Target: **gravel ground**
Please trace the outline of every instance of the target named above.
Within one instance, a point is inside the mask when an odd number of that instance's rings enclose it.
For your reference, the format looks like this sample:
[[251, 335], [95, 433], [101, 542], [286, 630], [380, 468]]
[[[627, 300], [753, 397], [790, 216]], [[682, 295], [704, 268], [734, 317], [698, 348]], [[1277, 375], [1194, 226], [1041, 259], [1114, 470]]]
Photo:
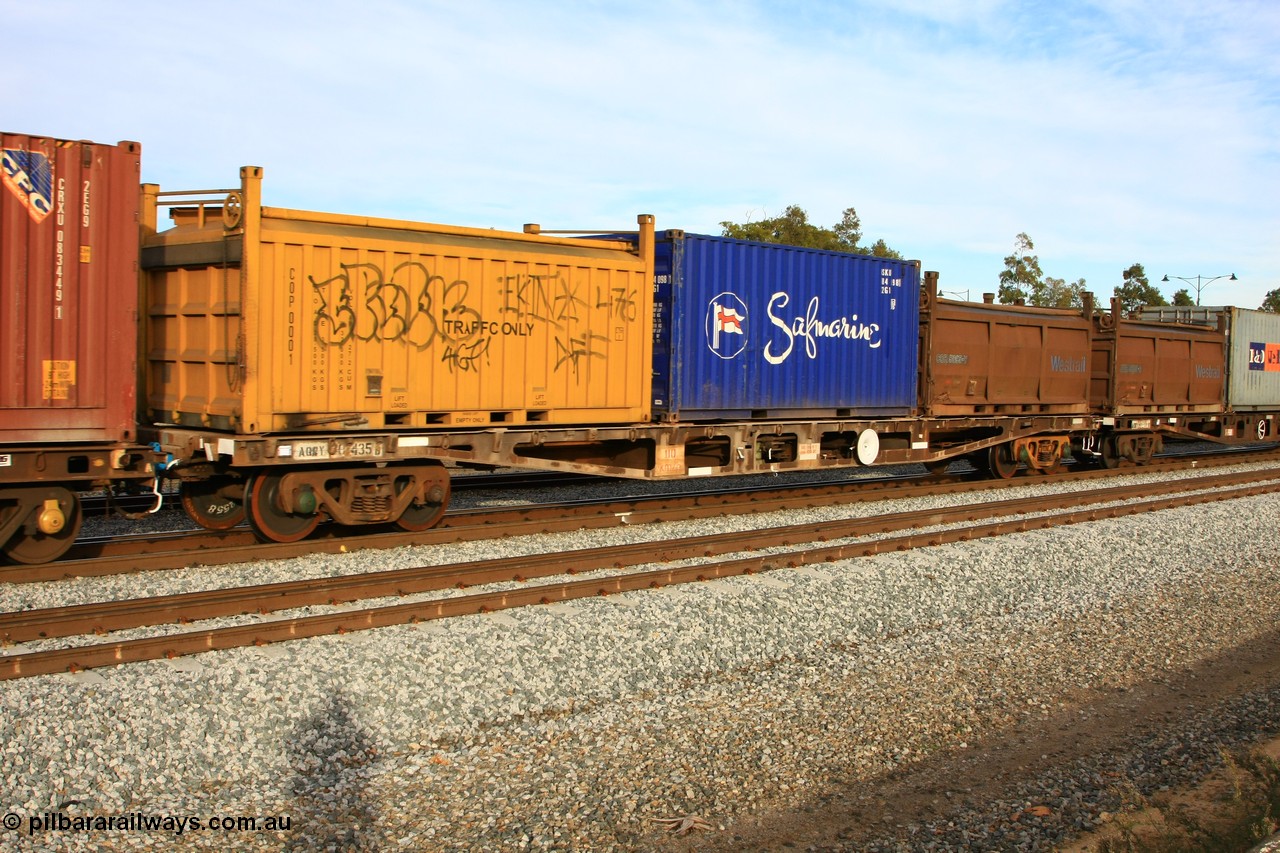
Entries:
[[[192, 817], [180, 840], [194, 849], [540, 850], [656, 849], [676, 845], [655, 819], [696, 815], [708, 822], [697, 843], [733, 843], [732, 823], [747, 816], [790, 812], [857, 791], [874, 826], [878, 787], [915, 766], [988, 748], [1013, 727], [1073, 717], [1081, 694], [1128, 689], [1244, 645], [1274, 630], [1280, 615], [1280, 559], [1274, 498], [1260, 497], [797, 570], [496, 614], [4, 684], [0, 689], [1, 801], [19, 828], [0, 833], [5, 843], [20, 850], [168, 848], [177, 829], [105, 828], [102, 821]], [[1115, 805], [1098, 793], [1098, 781], [1169, 784], [1149, 766], [1201, 772], [1220, 744], [1280, 725], [1275, 693], [1262, 691], [1168, 742], [1153, 741], [1133, 755], [1045, 772], [1054, 820], [1009, 820], [1031, 803], [962, 803], [941, 824], [889, 825], [879, 840], [863, 835], [856, 849], [1050, 848]], [[46, 605], [53, 598], [131, 596], [217, 585], [233, 574], [264, 582], [288, 577], [480, 558], [501, 551], [581, 548], [608, 537], [657, 537], [654, 527], [623, 530], [170, 573], [0, 589], [3, 610]], [[211, 817], [289, 818], [286, 830], [206, 829]], [[692, 523], [685, 533], [761, 526], [757, 518]], [[72, 826], [64, 831], [34, 831], [35, 821]]]

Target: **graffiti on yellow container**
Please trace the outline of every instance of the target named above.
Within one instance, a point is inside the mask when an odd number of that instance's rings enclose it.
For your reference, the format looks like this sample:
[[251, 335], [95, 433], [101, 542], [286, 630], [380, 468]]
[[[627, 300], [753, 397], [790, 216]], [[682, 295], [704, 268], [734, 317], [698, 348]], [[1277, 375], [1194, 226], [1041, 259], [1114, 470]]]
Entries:
[[638, 305], [635, 289], [628, 292], [625, 288], [617, 287], [602, 289], [598, 287], [597, 292], [596, 308], [606, 308], [612, 317], [630, 322], [635, 320], [638, 312]]
[[[426, 349], [438, 339], [453, 343], [475, 334], [480, 315], [466, 303], [470, 285], [465, 281], [447, 282], [442, 276], [431, 275], [421, 262], [407, 261], [396, 266], [388, 279], [379, 266], [369, 263], [341, 264], [339, 274], [320, 282], [308, 277], [320, 301], [313, 316], [316, 341], [323, 346], [341, 346], [351, 341], [402, 341], [419, 349]], [[462, 339], [454, 335], [460, 331], [464, 332]]]
[[455, 371], [464, 372], [476, 369], [476, 364], [481, 357], [487, 353], [491, 340], [488, 336], [478, 341], [448, 346], [442, 357], [442, 362], [448, 365], [450, 372]]
[[[316, 301], [313, 319], [314, 337], [321, 349], [342, 348], [353, 342], [400, 342], [423, 351], [440, 342], [443, 346], [439, 360], [453, 372], [475, 371], [487, 360], [494, 337], [531, 338], [539, 327], [551, 329], [556, 371], [567, 368], [576, 374], [588, 359], [606, 359], [609, 338], [589, 330], [592, 310], [596, 320], [605, 316], [628, 325], [635, 320], [638, 308], [635, 289], [596, 286], [594, 303], [582, 298], [588, 284], [574, 284], [559, 272], [502, 276], [498, 278], [499, 320], [485, 318], [468, 300], [474, 289], [470, 282], [431, 274], [421, 261], [404, 261], [387, 273], [376, 263], [341, 263], [337, 274], [323, 280], [308, 276]], [[621, 341], [622, 325], [613, 332]]]
[[[527, 318], [563, 329], [570, 323], [582, 320], [579, 311], [590, 304], [580, 294], [587, 287], [583, 284], [572, 284], [559, 271], [549, 274], [525, 274], [503, 277], [500, 281], [501, 313], [512, 314], [521, 319]], [[637, 309], [636, 291], [620, 287], [604, 287], [596, 286], [594, 308], [607, 310], [610, 315], [629, 321], [636, 319]]]
[[556, 362], [554, 368], [558, 370], [567, 363], [576, 374], [583, 361], [590, 358], [605, 359], [605, 354], [593, 349], [593, 343], [600, 341], [608, 342], [606, 337], [588, 333], [578, 337], [570, 337], [567, 342], [559, 337], [555, 339], [556, 353]]
[[501, 314], [514, 314], [517, 319], [530, 319], [562, 329], [570, 322], [579, 321], [579, 309], [587, 306], [587, 302], [579, 296], [580, 286], [574, 286], [558, 272], [547, 274], [524, 274], [505, 276], [500, 279]]

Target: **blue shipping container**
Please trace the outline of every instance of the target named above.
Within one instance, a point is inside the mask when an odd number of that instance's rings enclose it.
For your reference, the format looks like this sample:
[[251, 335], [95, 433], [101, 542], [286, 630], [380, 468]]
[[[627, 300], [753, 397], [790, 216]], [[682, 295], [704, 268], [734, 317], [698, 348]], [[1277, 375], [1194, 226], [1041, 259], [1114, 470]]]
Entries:
[[877, 416], [910, 415], [916, 400], [919, 321], [919, 267], [910, 262], [671, 231], [659, 232], [656, 247], [654, 327], [654, 412], [664, 420]]

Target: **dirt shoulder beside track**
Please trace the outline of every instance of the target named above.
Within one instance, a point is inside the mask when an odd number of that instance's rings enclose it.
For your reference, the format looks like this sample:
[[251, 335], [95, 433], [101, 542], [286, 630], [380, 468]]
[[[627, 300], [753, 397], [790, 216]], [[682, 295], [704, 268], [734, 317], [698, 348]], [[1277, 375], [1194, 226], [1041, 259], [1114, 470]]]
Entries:
[[[860, 789], [829, 787], [792, 812], [755, 815], [718, 831], [671, 842], [670, 849], [745, 850], [794, 848], [810, 850], [856, 850], [901, 844], [915, 850], [949, 846], [942, 836], [965, 832], [970, 846], [981, 850], [983, 838], [995, 822], [1021, 823], [1045, 847], [1075, 838], [1074, 850], [1092, 850], [1090, 830], [1109, 821], [1117, 803], [1143, 799], [1116, 762], [1127, 756], [1141, 768], [1169, 763], [1169, 788], [1194, 792], [1198, 778], [1211, 768], [1194, 768], [1172, 759], [1168, 741], [1202, 744], [1214, 738], [1224, 751], [1252, 742], [1265, 743], [1280, 731], [1280, 631], [1274, 631], [1245, 646], [1127, 689], [1083, 691], [1061, 699], [1066, 705], [1047, 719], [1028, 720], [956, 752], [931, 757]], [[1064, 816], [1049, 804], [1053, 777], [1071, 772], [1080, 775], [1093, 777], [1096, 797], [1092, 817]], [[1252, 706], [1253, 713], [1240, 713], [1241, 704]]]

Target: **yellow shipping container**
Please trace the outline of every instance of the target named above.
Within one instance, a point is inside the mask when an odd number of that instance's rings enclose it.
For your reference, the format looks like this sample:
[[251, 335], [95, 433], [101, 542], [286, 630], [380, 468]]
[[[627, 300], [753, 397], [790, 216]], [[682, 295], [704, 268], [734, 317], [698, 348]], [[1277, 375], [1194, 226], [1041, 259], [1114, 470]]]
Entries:
[[[640, 216], [640, 243], [595, 240], [487, 230], [262, 207], [260, 167], [245, 167], [239, 189], [163, 194], [155, 184], [143, 187], [143, 290], [149, 415], [158, 422], [244, 434], [282, 431], [628, 423], [650, 419], [653, 217]], [[171, 207], [174, 227], [158, 233], [159, 207]]]

